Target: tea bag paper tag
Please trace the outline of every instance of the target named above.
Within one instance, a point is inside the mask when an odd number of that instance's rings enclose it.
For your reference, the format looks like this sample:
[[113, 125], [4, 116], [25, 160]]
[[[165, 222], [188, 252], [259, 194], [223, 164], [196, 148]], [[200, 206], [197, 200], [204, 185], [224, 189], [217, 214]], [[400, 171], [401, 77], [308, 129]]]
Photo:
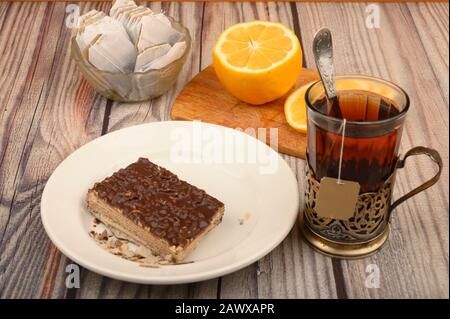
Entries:
[[360, 187], [359, 183], [351, 181], [341, 180], [324, 176], [321, 180], [317, 197], [317, 200], [315, 209], [318, 216], [325, 218], [331, 218], [341, 220], [347, 220], [353, 216], [355, 211]]

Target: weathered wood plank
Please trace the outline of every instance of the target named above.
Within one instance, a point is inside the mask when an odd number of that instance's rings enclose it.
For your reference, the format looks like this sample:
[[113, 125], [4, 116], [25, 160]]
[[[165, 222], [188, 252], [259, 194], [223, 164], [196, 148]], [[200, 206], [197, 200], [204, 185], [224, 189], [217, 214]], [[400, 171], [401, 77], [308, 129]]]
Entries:
[[10, 7], [9, 3], [1, 3], [0, 6], [0, 29], [4, 22], [8, 11], [10, 8]]
[[[412, 105], [404, 130], [401, 152], [417, 145], [427, 145], [439, 150], [444, 160], [444, 171], [440, 182], [431, 190], [420, 194], [399, 207], [393, 215], [391, 238], [385, 248], [375, 256], [361, 260], [339, 262], [343, 272], [345, 293], [350, 297], [388, 298], [393, 297], [448, 297], [448, 97], [448, 84], [446, 93], [440, 84], [443, 76], [435, 74], [433, 63], [438, 62], [437, 67], [444, 68], [443, 73], [448, 74], [448, 64], [439, 62], [441, 54], [427, 54], [428, 42], [423, 42], [424, 30], [418, 33], [416, 25], [407, 6], [403, 4], [381, 4], [381, 27], [377, 29], [368, 29], [365, 25], [365, 4], [297, 4], [303, 40], [307, 43], [312, 43], [312, 38], [316, 30], [325, 25], [329, 26], [334, 36], [336, 68], [338, 73], [365, 73], [389, 79], [401, 85], [410, 94]], [[433, 174], [434, 168], [423, 159], [410, 161], [407, 168], [398, 174], [395, 198], [408, 191]], [[364, 286], [367, 277], [366, 268], [369, 264], [377, 264], [381, 273], [380, 289], [369, 289]], [[419, 10], [433, 26], [440, 25], [449, 6], [442, 4], [431, 14]], [[446, 32], [433, 32], [434, 41], [448, 47], [448, 31]], [[311, 51], [307, 49], [304, 53], [308, 67], [314, 64]]]
[[0, 32], [2, 41], [1, 66], [5, 65], [0, 78], [2, 106], [0, 130], [2, 139], [0, 173], [1, 181], [1, 200], [0, 291], [1, 297], [63, 297], [65, 292], [64, 281], [64, 265], [68, 261], [51, 244], [42, 226], [39, 214], [40, 197], [46, 181], [59, 163], [68, 155], [80, 146], [100, 134], [105, 102], [99, 98], [79, 74], [70, 58], [68, 47], [70, 33], [65, 26], [65, 4], [25, 4], [13, 3]]
[[[26, 134], [29, 128], [30, 117], [34, 114], [28, 110], [23, 110], [13, 107], [16, 101], [20, 99], [22, 87], [28, 82], [27, 75], [32, 64], [32, 60], [33, 52], [39, 41], [37, 31], [30, 35], [31, 28], [37, 29], [42, 22], [44, 12], [43, 8], [38, 5], [30, 6], [15, 6], [11, 5], [9, 18], [5, 17], [0, 38], [3, 45], [0, 60], [0, 65], [2, 65], [2, 71], [0, 75], [0, 103], [2, 107], [0, 115], [0, 165], [2, 169], [0, 173], [0, 202], [3, 206], [8, 206], [8, 201], [13, 195], [15, 174], [10, 172], [16, 172], [18, 167], [18, 158], [15, 162], [10, 158], [9, 154], [18, 154], [23, 148]], [[9, 213], [5, 211], [6, 207], [3, 207], [0, 216], [0, 233], [4, 233]], [[24, 20], [28, 27], [25, 31], [25, 36], [18, 35], [16, 42], [10, 35], [16, 33], [22, 28], [17, 21]], [[13, 130], [18, 133], [19, 138], [12, 143], [13, 134], [9, 133]], [[22, 56], [21, 63], [14, 63], [14, 56]], [[25, 19], [30, 14], [35, 15], [34, 24], [32, 20]], [[11, 119], [17, 118], [23, 120], [13, 124]], [[11, 78], [17, 78], [17, 81], [10, 81]], [[21, 122], [26, 124], [21, 126]], [[18, 20], [14, 20], [15, 16]]]
[[425, 51], [442, 92], [447, 102], [447, 107], [449, 102], [449, 95], [448, 91], [449, 85], [449, 75], [448, 71], [449, 67], [449, 7], [449, 3], [411, 3], [407, 5], [409, 9], [419, 36]]

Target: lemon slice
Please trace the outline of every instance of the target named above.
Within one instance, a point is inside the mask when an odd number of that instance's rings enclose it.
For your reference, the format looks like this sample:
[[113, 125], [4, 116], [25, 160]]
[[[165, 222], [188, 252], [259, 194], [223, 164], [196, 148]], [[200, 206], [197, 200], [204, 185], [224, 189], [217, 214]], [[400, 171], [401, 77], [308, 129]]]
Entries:
[[305, 95], [307, 90], [314, 82], [310, 82], [295, 91], [286, 99], [284, 107], [285, 116], [288, 123], [291, 127], [300, 132], [305, 133], [307, 130], [307, 120]]
[[302, 60], [302, 52], [299, 41], [294, 32], [282, 24], [264, 21], [253, 21], [234, 25], [224, 31], [220, 36], [214, 48], [213, 54], [214, 68], [219, 79], [229, 92], [241, 100], [251, 104], [263, 104], [283, 96], [295, 83], [300, 73]]

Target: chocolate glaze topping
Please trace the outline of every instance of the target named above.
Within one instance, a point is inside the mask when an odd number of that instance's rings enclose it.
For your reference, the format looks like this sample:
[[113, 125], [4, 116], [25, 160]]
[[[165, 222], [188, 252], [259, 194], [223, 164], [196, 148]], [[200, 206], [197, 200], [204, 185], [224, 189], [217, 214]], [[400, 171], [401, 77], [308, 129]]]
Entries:
[[121, 210], [123, 214], [137, 224], [149, 228], [153, 235], [167, 240], [171, 245], [184, 246], [209, 225], [213, 217], [224, 204], [197, 187], [179, 179], [176, 175], [144, 158], [139, 158], [138, 161], [116, 172], [101, 182], [95, 184], [91, 191], [95, 191], [100, 198], [104, 200], [110, 205]]

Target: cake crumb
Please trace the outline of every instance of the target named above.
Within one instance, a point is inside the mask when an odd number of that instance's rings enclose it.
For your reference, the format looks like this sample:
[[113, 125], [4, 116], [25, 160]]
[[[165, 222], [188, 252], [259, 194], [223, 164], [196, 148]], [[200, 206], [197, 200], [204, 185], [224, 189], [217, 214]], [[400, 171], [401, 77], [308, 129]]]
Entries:
[[244, 218], [241, 218], [238, 220], [240, 225], [242, 225], [251, 218], [251, 213], [247, 212], [246, 212], [243, 217]]
[[143, 258], [151, 257], [154, 256], [151, 251], [147, 248], [143, 246], [139, 246], [137, 250], [136, 249], [136, 254], [141, 256]]
[[100, 235], [101, 237], [101, 239], [108, 239], [110, 237], [105, 229]]

